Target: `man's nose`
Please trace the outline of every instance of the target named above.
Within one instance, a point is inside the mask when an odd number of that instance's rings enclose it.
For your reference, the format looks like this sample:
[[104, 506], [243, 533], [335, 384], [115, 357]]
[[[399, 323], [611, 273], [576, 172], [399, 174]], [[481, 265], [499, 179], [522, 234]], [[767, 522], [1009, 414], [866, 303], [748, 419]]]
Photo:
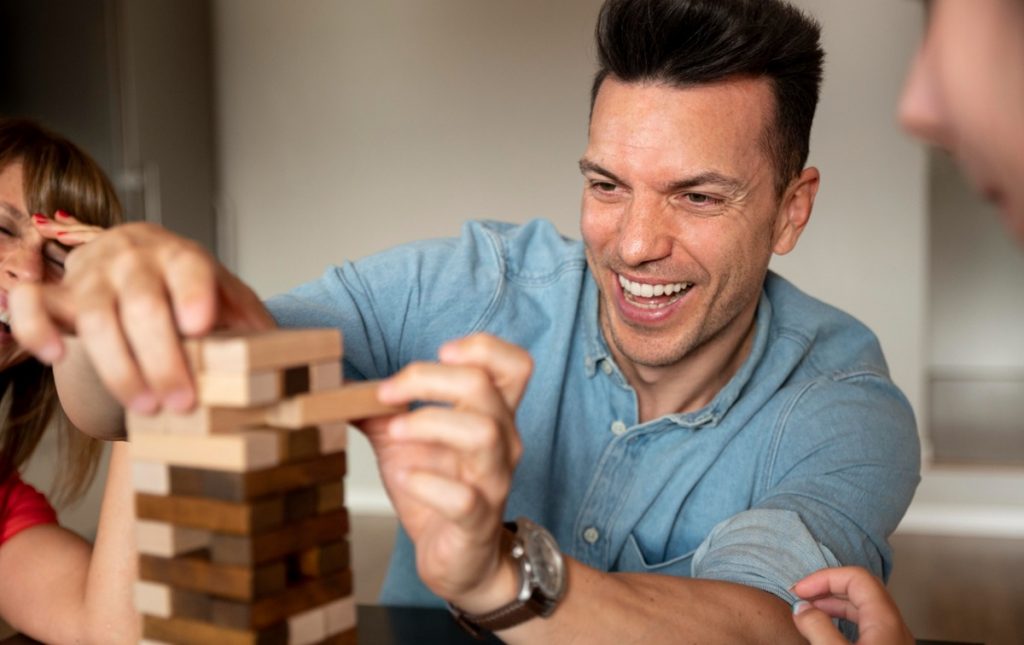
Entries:
[[619, 233], [619, 256], [628, 266], [640, 266], [646, 263], [659, 260], [672, 254], [672, 237], [669, 223], [665, 218], [671, 215], [664, 212], [664, 206], [657, 196], [634, 196], [625, 211]]

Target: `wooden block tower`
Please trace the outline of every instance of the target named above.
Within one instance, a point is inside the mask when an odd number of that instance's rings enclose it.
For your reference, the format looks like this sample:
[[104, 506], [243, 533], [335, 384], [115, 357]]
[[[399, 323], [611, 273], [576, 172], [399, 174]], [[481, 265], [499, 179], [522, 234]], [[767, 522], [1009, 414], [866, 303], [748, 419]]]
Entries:
[[200, 402], [190, 414], [161, 413], [154, 416], [128, 414], [128, 429], [131, 446], [139, 568], [134, 599], [142, 617], [145, 642], [251, 644], [355, 643], [356, 618], [344, 486], [347, 421], [397, 412], [376, 402], [375, 382], [341, 386], [341, 338], [337, 329], [306, 329], [214, 336], [188, 342], [187, 351]]

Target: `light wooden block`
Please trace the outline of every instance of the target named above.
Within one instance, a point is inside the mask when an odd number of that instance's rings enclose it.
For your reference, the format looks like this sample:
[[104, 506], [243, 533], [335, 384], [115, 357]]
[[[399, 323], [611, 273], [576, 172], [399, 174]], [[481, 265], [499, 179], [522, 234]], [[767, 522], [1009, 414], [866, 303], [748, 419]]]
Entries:
[[316, 363], [309, 365], [309, 392], [315, 392], [337, 388], [342, 385], [342, 371], [340, 361], [331, 360], [326, 362]]
[[137, 519], [135, 528], [138, 552], [166, 557], [171, 557], [199, 549], [209, 547], [211, 540], [211, 533], [206, 530], [178, 526], [165, 522], [151, 520]]
[[202, 370], [221, 372], [248, 372], [266, 369], [277, 369], [312, 363], [340, 360], [342, 353], [341, 332], [336, 329], [294, 329], [290, 330], [276, 330], [238, 335], [210, 336], [202, 340]]
[[335, 423], [328, 423], [319, 425], [320, 441], [320, 454], [329, 454], [344, 451], [347, 446], [348, 424], [344, 422], [337, 422]]
[[166, 464], [241, 472], [269, 467], [280, 463], [281, 455], [278, 435], [272, 431], [251, 430], [243, 432], [202, 436], [187, 436], [171, 434], [158, 434], [142, 433], [130, 437], [132, 458], [136, 460], [158, 462]]
[[251, 407], [270, 403], [282, 399], [283, 383], [282, 374], [274, 369], [243, 373], [221, 372], [203, 372], [198, 374], [197, 381], [198, 398], [201, 405], [211, 406]]
[[316, 608], [288, 617], [288, 645], [310, 645], [320, 642], [327, 636], [325, 612], [323, 608]]
[[344, 632], [356, 626], [357, 618], [356, 602], [354, 596], [349, 596], [329, 603], [324, 606], [324, 610], [326, 622], [326, 636], [330, 636]]
[[134, 605], [139, 613], [167, 618], [174, 617], [181, 617], [209, 621], [212, 615], [212, 601], [208, 595], [174, 588], [164, 584], [140, 580], [134, 583]]
[[171, 490], [169, 468], [166, 464], [138, 459], [133, 459], [131, 465], [132, 490], [159, 495], [169, 494]]
[[343, 386], [339, 389], [307, 394], [294, 397], [269, 408], [266, 417], [267, 425], [284, 428], [294, 428], [395, 414], [405, 410], [407, 406], [395, 406], [382, 404], [377, 399], [378, 381], [370, 381]]
[[219, 645], [259, 645], [285, 642], [287, 638], [287, 623], [282, 623], [261, 632], [236, 630], [185, 618], [164, 618], [143, 614], [143, 637], [149, 639], [161, 639], [176, 643], [215, 643]]
[[263, 425], [265, 413], [264, 407], [239, 408], [210, 406], [198, 406], [192, 411], [185, 414], [176, 414], [164, 413], [160, 415], [163, 431], [178, 434], [205, 434], [229, 432], [234, 432], [242, 428], [254, 427]]

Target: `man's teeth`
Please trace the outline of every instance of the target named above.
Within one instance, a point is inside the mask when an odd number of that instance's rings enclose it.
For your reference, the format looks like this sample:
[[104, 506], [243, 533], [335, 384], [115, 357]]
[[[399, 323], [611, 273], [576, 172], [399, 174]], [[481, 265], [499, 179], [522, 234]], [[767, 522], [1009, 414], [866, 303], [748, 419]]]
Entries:
[[654, 285], [645, 283], [633, 282], [620, 275], [619, 282], [626, 294], [636, 297], [650, 298], [660, 296], [670, 296], [683, 291], [691, 287], [692, 283], [684, 282]]

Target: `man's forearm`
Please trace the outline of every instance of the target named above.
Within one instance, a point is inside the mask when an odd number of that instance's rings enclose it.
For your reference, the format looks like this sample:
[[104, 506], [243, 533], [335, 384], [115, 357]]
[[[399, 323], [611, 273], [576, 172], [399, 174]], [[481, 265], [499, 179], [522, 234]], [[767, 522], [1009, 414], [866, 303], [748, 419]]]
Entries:
[[497, 634], [508, 643], [556, 642], [561, 643], [662, 643], [804, 643], [792, 622], [790, 607], [781, 599], [765, 591], [733, 583], [650, 574], [600, 572], [567, 557], [569, 587], [566, 594], [553, 615], [546, 619], [533, 619]]

